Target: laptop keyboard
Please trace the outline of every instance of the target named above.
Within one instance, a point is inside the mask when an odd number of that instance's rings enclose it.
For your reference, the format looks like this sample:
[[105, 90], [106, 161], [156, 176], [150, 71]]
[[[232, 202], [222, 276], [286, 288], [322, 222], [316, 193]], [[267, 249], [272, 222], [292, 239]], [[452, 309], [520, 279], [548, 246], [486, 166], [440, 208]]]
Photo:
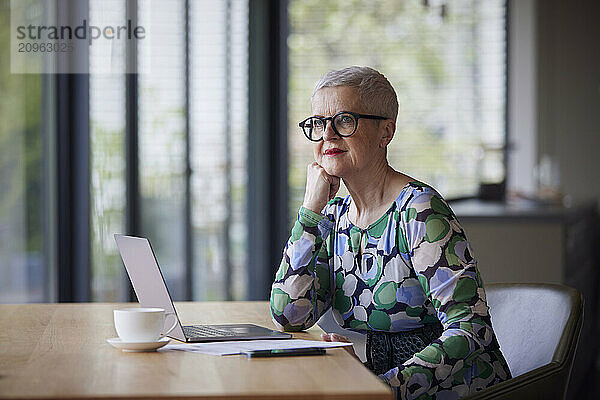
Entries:
[[227, 330], [215, 328], [208, 326], [195, 325], [197, 326], [183, 326], [184, 335], [189, 338], [194, 337], [208, 337], [231, 336], [236, 336], [235, 332]]

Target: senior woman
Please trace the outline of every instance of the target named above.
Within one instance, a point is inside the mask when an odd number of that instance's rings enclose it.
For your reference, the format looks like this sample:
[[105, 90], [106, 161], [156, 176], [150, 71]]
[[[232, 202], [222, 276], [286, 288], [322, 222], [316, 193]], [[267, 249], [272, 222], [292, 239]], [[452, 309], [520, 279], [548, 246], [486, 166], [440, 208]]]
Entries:
[[[510, 372], [493, 332], [482, 281], [470, 246], [456, 217], [442, 196], [431, 187], [391, 168], [387, 160], [387, 147], [394, 135], [398, 104], [395, 91], [383, 75], [369, 67], [351, 67], [327, 73], [316, 85], [311, 100], [313, 115], [300, 123], [303, 132], [313, 143], [315, 162], [308, 166], [305, 195], [271, 290], [271, 311], [274, 323], [282, 330], [295, 331], [310, 328], [330, 306], [336, 321], [344, 328], [367, 333], [367, 367], [396, 389], [399, 398], [458, 398], [510, 378]], [[350, 194], [344, 198], [335, 196], [342, 179]]]

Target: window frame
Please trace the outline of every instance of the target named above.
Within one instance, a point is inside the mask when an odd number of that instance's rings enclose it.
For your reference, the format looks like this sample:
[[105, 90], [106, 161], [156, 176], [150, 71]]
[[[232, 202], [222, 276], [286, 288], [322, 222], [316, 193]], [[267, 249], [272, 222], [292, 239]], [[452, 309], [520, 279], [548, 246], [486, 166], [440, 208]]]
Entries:
[[[59, 302], [84, 302], [90, 300], [91, 288], [91, 246], [90, 223], [90, 143], [89, 120], [89, 74], [57, 74], [55, 79], [56, 89], [56, 225], [56, 265]], [[89, 16], [89, 7], [87, 2], [76, 2], [68, 9], [57, 7], [57, 17], [60, 25], [72, 25]], [[69, 57], [66, 62], [73, 64], [85, 63], [89, 67], [88, 50], [83, 45], [77, 52], [78, 58]]]
[[289, 235], [287, 223], [288, 181], [287, 110], [287, 86], [288, 82], [287, 45], [287, 36], [289, 29], [287, 10], [288, 1], [251, 0], [249, 4], [249, 71], [248, 75], [249, 109], [248, 171], [249, 171], [247, 212], [248, 248], [248, 300], [265, 300], [269, 298], [272, 280], [281, 259], [281, 250], [285, 244]]

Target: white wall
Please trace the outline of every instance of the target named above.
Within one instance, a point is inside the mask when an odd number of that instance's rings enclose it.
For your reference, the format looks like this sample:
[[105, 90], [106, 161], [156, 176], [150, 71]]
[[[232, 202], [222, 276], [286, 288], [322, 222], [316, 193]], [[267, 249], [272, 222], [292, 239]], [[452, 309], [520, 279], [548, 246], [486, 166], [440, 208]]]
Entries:
[[537, 181], [534, 173], [537, 162], [537, 56], [536, 50], [537, 28], [536, 0], [518, 0], [510, 2], [509, 8], [508, 57], [509, 61], [508, 104], [508, 128], [509, 136], [508, 140], [509, 148], [507, 185], [509, 190], [529, 195], [534, 195], [537, 189]]

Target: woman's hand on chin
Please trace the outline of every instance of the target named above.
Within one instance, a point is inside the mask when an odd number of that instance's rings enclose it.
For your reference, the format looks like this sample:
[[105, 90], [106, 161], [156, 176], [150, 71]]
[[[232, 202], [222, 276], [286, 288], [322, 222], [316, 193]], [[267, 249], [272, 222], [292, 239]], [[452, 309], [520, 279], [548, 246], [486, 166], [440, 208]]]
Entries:
[[307, 173], [307, 180], [304, 200], [302, 206], [317, 213], [320, 213], [329, 200], [333, 199], [340, 187], [340, 178], [335, 176], [330, 175], [316, 162], [314, 162], [308, 166]]

